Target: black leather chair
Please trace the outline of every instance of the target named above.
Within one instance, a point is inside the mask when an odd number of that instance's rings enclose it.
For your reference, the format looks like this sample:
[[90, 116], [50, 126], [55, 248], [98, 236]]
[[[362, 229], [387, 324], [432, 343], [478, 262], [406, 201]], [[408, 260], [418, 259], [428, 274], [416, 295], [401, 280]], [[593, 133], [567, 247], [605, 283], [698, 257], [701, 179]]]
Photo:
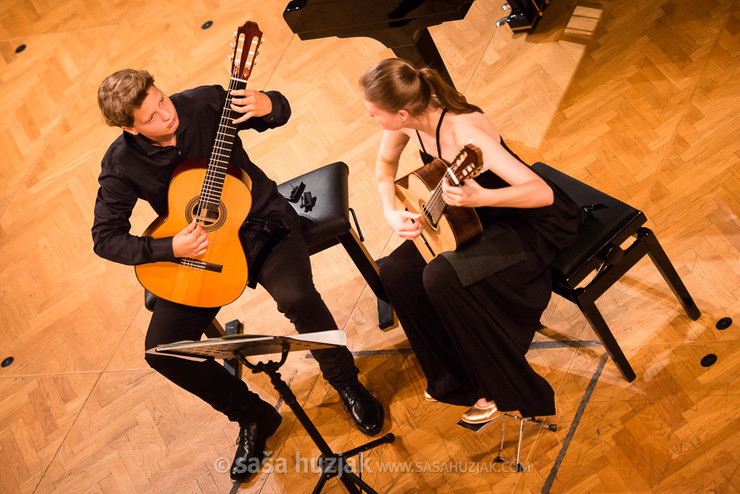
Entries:
[[[647, 254], [681, 303], [689, 317], [694, 320], [700, 318], [700, 313], [688, 291], [652, 231], [643, 226], [647, 220], [644, 213], [542, 163], [535, 163], [532, 167], [536, 172], [550, 180], [567, 193], [585, 212], [585, 218], [572, 245], [561, 253], [553, 262], [552, 271], [554, 285], [553, 291], [576, 304], [580, 309], [625, 378], [629, 381], [635, 380], [635, 373], [595, 304], [598, 298], [633, 266]], [[636, 237], [626, 250], [620, 246], [631, 237]], [[586, 280], [585, 286], [579, 286]]]
[[[378, 274], [378, 265], [362, 244], [363, 240], [354, 212], [349, 206], [348, 176], [350, 168], [343, 162], [335, 162], [301, 175], [278, 186], [278, 191], [288, 199], [301, 218], [305, 238], [309, 248], [309, 253], [313, 254], [338, 244], [342, 245], [378, 299], [379, 327], [384, 330], [391, 328], [396, 324], [395, 318], [388, 302]], [[349, 217], [351, 211], [357, 230], [352, 228]]]

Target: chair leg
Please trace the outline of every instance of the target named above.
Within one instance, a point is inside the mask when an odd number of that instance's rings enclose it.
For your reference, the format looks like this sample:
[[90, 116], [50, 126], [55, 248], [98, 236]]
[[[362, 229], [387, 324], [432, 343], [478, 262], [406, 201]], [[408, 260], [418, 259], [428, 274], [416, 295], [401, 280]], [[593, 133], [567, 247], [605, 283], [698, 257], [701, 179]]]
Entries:
[[679, 276], [653, 232], [647, 228], [640, 228], [637, 233], [644, 241], [648, 248], [648, 254], [656, 267], [664, 279], [683, 306], [688, 316], [693, 320], [697, 320], [701, 314], [693, 299]]
[[583, 297], [576, 300], [577, 304], [587, 320], [624, 377], [629, 383], [635, 379], [636, 375], [609, 328], [603, 317], [593, 301]]
[[339, 236], [339, 240], [378, 299], [378, 305], [379, 327], [384, 330], [394, 327], [397, 323], [395, 316], [379, 277], [378, 265], [366, 249], [352, 228], [347, 233]]
[[218, 321], [215, 318], [204, 331], [205, 335], [209, 338], [219, 338], [226, 335], [227, 333]]
[[[209, 325], [204, 331], [205, 335], [209, 338], [220, 338], [227, 335], [238, 334], [241, 332], [241, 322], [237, 320], [227, 323], [225, 330], [217, 319], [213, 319]], [[241, 365], [237, 359], [224, 360], [224, 367], [233, 375], [241, 379]]]
[[[241, 379], [243, 366], [236, 356], [235, 358], [224, 360], [224, 366], [231, 374], [240, 379]], [[243, 325], [240, 320], [236, 319], [225, 324], [225, 331], [226, 335], [232, 335], [243, 334]]]

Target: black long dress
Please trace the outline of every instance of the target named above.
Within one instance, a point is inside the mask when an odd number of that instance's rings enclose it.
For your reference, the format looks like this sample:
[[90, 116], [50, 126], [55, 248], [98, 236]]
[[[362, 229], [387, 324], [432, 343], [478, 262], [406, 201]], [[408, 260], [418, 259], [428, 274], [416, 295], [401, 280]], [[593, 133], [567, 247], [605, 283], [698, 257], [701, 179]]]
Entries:
[[[556, 186], [551, 183], [555, 201], [550, 206], [530, 209], [497, 208], [476, 208], [485, 228], [482, 238], [450, 255], [441, 255], [426, 264], [411, 241], [404, 242], [381, 263], [380, 276], [390, 300], [427, 379], [427, 392], [437, 400], [452, 404], [470, 406], [480, 398], [492, 399], [501, 411], [518, 411], [525, 416], [545, 416], [555, 414], [554, 393], [549, 383], [532, 369], [525, 356], [551, 295], [550, 265], [556, 254], [571, 243], [580, 222], [580, 214], [576, 205]], [[488, 171], [475, 178], [485, 188], [499, 188], [509, 185], [492, 172]], [[422, 158], [427, 161], [433, 158], [422, 150]]]

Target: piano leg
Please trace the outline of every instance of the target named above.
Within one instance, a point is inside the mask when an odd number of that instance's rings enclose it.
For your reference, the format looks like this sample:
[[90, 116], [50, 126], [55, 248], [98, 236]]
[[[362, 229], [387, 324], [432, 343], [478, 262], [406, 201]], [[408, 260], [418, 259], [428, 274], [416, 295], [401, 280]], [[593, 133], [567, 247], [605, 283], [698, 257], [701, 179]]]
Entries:
[[405, 59], [409, 61], [419, 68], [430, 67], [438, 71], [442, 78], [453, 87], [455, 87], [453, 82], [448, 72], [432, 38], [427, 28], [424, 28], [418, 31], [414, 44], [393, 47], [392, 50], [397, 57]]

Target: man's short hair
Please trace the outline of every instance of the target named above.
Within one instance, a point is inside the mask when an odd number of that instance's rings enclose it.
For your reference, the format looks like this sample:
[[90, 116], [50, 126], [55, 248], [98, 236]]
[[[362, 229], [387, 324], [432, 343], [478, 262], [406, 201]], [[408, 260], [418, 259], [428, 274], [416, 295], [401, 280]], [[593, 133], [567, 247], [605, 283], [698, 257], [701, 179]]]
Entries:
[[101, 84], [98, 90], [98, 102], [105, 124], [116, 127], [132, 127], [134, 123], [134, 110], [140, 108], [149, 90], [154, 84], [154, 78], [145, 70], [124, 69], [116, 72], [106, 78]]

